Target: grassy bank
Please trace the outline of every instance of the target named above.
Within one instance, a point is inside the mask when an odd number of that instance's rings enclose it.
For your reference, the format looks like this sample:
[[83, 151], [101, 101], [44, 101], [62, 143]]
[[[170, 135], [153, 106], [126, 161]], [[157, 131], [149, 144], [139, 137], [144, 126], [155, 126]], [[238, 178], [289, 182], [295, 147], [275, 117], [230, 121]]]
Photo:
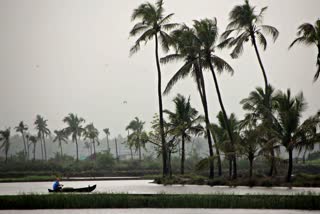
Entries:
[[186, 185], [184, 184], [198, 185], [221, 186], [251, 186], [249, 187], [258, 186], [271, 187], [275, 186], [292, 187], [320, 187], [320, 175], [304, 174], [303, 173], [292, 177], [292, 183], [287, 183], [285, 177], [267, 177], [265, 176], [248, 178], [250, 177], [240, 177], [235, 180], [231, 180], [226, 177], [217, 177], [214, 179], [209, 180], [207, 177], [195, 175], [173, 176], [170, 178], [164, 178], [161, 176], [157, 176], [154, 181], [155, 183], [160, 184], [168, 185], [177, 184], [181, 184]]
[[241, 208], [264, 209], [299, 209], [320, 210], [320, 195], [294, 195], [290, 196], [272, 195], [168, 195], [164, 194], [152, 195], [113, 194], [53, 194], [51, 195], [28, 195], [6, 196], [0, 196], [0, 209], [62, 209], [85, 208]]

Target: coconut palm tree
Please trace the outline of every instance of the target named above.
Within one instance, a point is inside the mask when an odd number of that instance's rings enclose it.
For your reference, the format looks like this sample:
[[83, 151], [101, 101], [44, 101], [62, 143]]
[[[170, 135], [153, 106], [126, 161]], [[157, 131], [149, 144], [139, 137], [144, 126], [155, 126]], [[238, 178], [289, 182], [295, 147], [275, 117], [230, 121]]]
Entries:
[[[220, 73], [226, 71], [233, 74], [233, 70], [231, 66], [225, 61], [221, 58], [215, 54], [216, 45], [219, 36], [218, 32], [217, 21], [214, 17], [214, 19], [204, 19], [199, 21], [195, 20], [193, 25], [196, 33], [197, 37], [201, 43], [201, 51], [203, 52], [204, 60], [203, 59], [204, 64], [204, 68], [208, 68], [211, 71], [215, 85], [216, 92], [218, 97], [219, 104], [224, 118], [230, 140], [232, 145], [234, 145], [231, 130], [229, 123], [227, 120], [228, 116], [223, 103], [222, 98], [216, 74], [216, 71]], [[234, 156], [233, 161], [233, 177], [236, 178], [237, 176], [237, 168], [236, 159]]]
[[186, 25], [181, 25], [179, 29], [176, 30], [171, 33], [172, 41], [171, 45], [172, 45], [176, 52], [177, 53], [170, 54], [162, 58], [161, 61], [163, 63], [168, 63], [173, 61], [182, 60], [184, 63], [180, 68], [169, 81], [163, 94], [168, 94], [174, 85], [181, 79], [185, 78], [190, 74], [194, 79], [200, 96], [204, 111], [205, 120], [206, 126], [206, 134], [208, 141], [210, 166], [209, 169], [209, 178], [214, 178], [213, 146], [210, 130], [210, 123], [208, 109], [208, 104], [207, 100], [205, 83], [203, 75], [203, 58], [201, 48], [201, 43], [196, 34], [194, 29], [190, 28]]
[[5, 163], [7, 162], [8, 158], [8, 153], [10, 146], [10, 128], [8, 128], [4, 130], [0, 130], [0, 143], [2, 140], [2, 143], [0, 147], [0, 149], [4, 150], [5, 154]]
[[23, 141], [24, 147], [24, 154], [26, 159], [28, 159], [29, 154], [28, 153], [27, 148], [27, 144], [25, 138], [25, 131], [29, 130], [28, 129], [28, 126], [25, 125], [23, 121], [21, 121], [17, 127], [15, 127], [16, 132], [17, 132], [21, 133]]
[[179, 93], [173, 100], [175, 104], [175, 113], [168, 110], [163, 111], [169, 116], [169, 121], [168, 123], [171, 134], [181, 138], [181, 159], [180, 172], [183, 176], [184, 173], [185, 153], [185, 142], [191, 140], [191, 134], [197, 134], [202, 131], [202, 127], [199, 123], [202, 118], [198, 115], [198, 111], [192, 107], [190, 101], [190, 97], [187, 99]]
[[[263, 76], [265, 84], [266, 91], [268, 87], [268, 81], [267, 76], [258, 48], [259, 43], [265, 51], [267, 46], [267, 41], [265, 37], [268, 34], [272, 36], [274, 42], [275, 42], [279, 34], [278, 30], [274, 27], [269, 25], [261, 25], [263, 18], [264, 14], [267, 9], [267, 7], [262, 8], [259, 13], [256, 13], [256, 8], [249, 4], [249, 0], [245, 0], [245, 4], [235, 6], [230, 13], [229, 16], [230, 23], [229, 23], [225, 32], [221, 35], [223, 42], [218, 46], [222, 48], [227, 46], [233, 48], [231, 55], [232, 58], [238, 58], [243, 51], [243, 47], [246, 42], [250, 41], [254, 48]], [[234, 34], [234, 36], [231, 35]]]
[[73, 142], [75, 142], [76, 146], [76, 155], [77, 159], [75, 160], [79, 161], [78, 142], [78, 140], [82, 135], [84, 131], [84, 128], [82, 127], [82, 123], [86, 122], [85, 121], [83, 118], [79, 117], [75, 114], [71, 113], [69, 113], [69, 115], [64, 118], [63, 121], [63, 122], [67, 124], [67, 126], [65, 129], [66, 134], [69, 136], [71, 136]]
[[[275, 104], [275, 90], [270, 84], [266, 92], [262, 87], [257, 87], [254, 91], [250, 92], [249, 96], [241, 101], [240, 104], [242, 104], [244, 110], [249, 111], [248, 115], [250, 115], [260, 122], [265, 128], [271, 130], [274, 124]], [[264, 135], [264, 139], [262, 140], [266, 143], [263, 146], [264, 152], [270, 161], [270, 165], [269, 176], [273, 176], [277, 171], [276, 166], [275, 150], [279, 148], [277, 141], [273, 140], [275, 136], [270, 131], [266, 131]]]
[[58, 141], [60, 149], [60, 155], [62, 159], [63, 156], [63, 152], [62, 145], [63, 141], [65, 143], [67, 143], [67, 134], [66, 134], [64, 129], [60, 129], [62, 130], [56, 130], [54, 131], [55, 135], [55, 139], [54, 137], [53, 142], [57, 142]]
[[84, 134], [84, 139], [90, 139], [93, 146], [93, 159], [96, 159], [96, 149], [95, 144], [99, 145], [100, 143], [98, 139], [99, 133], [98, 129], [95, 128], [92, 122], [91, 124], [89, 124], [85, 127]]
[[110, 132], [109, 128], [107, 128], [103, 129], [103, 130], [106, 136], [107, 140], [108, 151], [110, 151], [110, 147], [109, 140]]
[[173, 13], [166, 15], [164, 13], [163, 0], [159, 0], [154, 4], [147, 2], [142, 4], [137, 8], [133, 12], [131, 17], [132, 21], [139, 20], [134, 26], [130, 32], [130, 36], [135, 36], [140, 35], [138, 39], [136, 40], [135, 45], [131, 48], [130, 53], [133, 54], [137, 52], [140, 48], [141, 43], [146, 43], [154, 38], [155, 42], [155, 54], [157, 70], [158, 80], [158, 89], [159, 111], [160, 125], [162, 144], [163, 173], [163, 177], [168, 174], [166, 150], [166, 145], [163, 126], [164, 126], [163, 117], [162, 95], [161, 82], [161, 69], [159, 59], [159, 42], [165, 52], [169, 50], [168, 42], [170, 44], [170, 36], [166, 33], [174, 28], [178, 25], [174, 23], [168, 23], [174, 14]]
[[305, 111], [307, 104], [302, 93], [292, 97], [290, 89], [288, 89], [286, 93], [282, 92], [279, 92], [276, 97], [276, 118], [275, 123], [274, 130], [277, 134], [278, 138], [281, 143], [286, 149], [289, 155], [288, 169], [287, 178], [287, 182], [291, 182], [291, 177], [293, 166], [293, 150], [303, 144], [305, 145], [317, 142], [319, 142], [319, 134], [318, 130], [320, 122], [320, 115], [319, 113], [314, 116], [307, 119], [303, 122], [301, 122], [302, 113]]
[[45, 120], [42, 116], [38, 115], [37, 114], [34, 124], [37, 131], [38, 129], [38, 136], [39, 138], [43, 143], [44, 157], [46, 161], [47, 159], [46, 143], [45, 139], [47, 135], [48, 136], [51, 133], [49, 129], [48, 128], [47, 121], [49, 120]]
[[142, 141], [143, 127], [145, 123], [146, 122], [141, 121], [138, 117], [135, 117], [134, 120], [132, 120], [126, 128], [127, 131], [131, 130], [133, 132], [128, 136], [128, 140], [129, 146], [130, 147], [134, 146], [137, 151], [138, 149], [139, 155], [139, 159], [141, 162], [142, 158], [141, 147], [144, 148], [145, 148], [144, 142]]
[[314, 76], [314, 80], [315, 82], [318, 78], [320, 74], [320, 19], [318, 19], [315, 23], [314, 25], [313, 25], [309, 23], [305, 23], [299, 26], [298, 29], [297, 35], [298, 37], [290, 44], [289, 49], [294, 45], [298, 43], [300, 43], [304, 44], [308, 46], [316, 46], [317, 50], [317, 59], [316, 63], [317, 67], [317, 70]]
[[33, 161], [35, 161], [36, 146], [38, 140], [37, 136], [31, 135], [29, 135], [29, 140], [31, 143], [32, 145], [33, 143]]

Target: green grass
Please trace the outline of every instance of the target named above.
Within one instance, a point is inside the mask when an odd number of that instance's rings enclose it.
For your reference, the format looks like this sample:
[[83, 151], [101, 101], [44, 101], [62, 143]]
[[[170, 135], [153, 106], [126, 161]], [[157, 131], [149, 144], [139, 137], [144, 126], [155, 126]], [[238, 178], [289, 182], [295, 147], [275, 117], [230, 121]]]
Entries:
[[61, 194], [44, 195], [27, 195], [5, 196], [0, 196], [0, 209], [59, 209], [92, 208], [239, 208], [262, 209], [299, 209], [320, 210], [320, 195], [293, 195], [289, 196], [275, 195], [168, 195], [164, 194], [150, 195], [116, 194]]

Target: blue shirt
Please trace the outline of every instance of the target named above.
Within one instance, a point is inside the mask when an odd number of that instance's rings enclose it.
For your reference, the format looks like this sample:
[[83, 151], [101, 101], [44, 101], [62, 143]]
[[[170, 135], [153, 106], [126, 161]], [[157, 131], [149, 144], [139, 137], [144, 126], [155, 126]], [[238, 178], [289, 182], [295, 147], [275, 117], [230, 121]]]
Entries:
[[57, 190], [58, 189], [60, 185], [59, 181], [55, 181], [53, 185], [53, 190]]

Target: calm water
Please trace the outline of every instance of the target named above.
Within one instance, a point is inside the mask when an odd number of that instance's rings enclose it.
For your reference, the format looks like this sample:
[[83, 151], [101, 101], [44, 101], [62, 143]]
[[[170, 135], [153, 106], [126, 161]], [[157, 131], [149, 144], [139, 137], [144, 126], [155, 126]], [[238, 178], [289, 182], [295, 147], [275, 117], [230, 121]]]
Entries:
[[320, 212], [318, 211], [291, 210], [265, 210], [243, 209], [84, 209], [78, 210], [73, 210], [4, 210], [0, 211], [0, 214], [54, 214], [96, 214], [151, 214], [149, 213], [156, 214], [166, 214], [170, 213], [179, 214], [315, 214]]
[[[97, 184], [97, 189], [93, 192], [114, 193], [148, 194], [164, 193], [181, 194], [188, 194], [192, 193], [199, 194], [211, 194], [215, 193], [234, 194], [286, 194], [286, 195], [311, 192], [316, 194], [320, 194], [320, 188], [297, 188], [275, 187], [271, 188], [263, 187], [256, 187], [252, 188], [246, 187], [232, 187], [218, 186], [214, 187], [194, 185], [177, 185], [165, 186], [151, 183], [153, 180], [126, 180], [116, 181], [71, 181], [61, 182], [66, 187], [85, 187], [89, 185]], [[0, 183], [0, 195], [13, 195], [27, 193], [39, 193], [44, 194], [48, 193], [48, 188], [52, 188], [52, 182], [19, 182], [15, 183]]]

